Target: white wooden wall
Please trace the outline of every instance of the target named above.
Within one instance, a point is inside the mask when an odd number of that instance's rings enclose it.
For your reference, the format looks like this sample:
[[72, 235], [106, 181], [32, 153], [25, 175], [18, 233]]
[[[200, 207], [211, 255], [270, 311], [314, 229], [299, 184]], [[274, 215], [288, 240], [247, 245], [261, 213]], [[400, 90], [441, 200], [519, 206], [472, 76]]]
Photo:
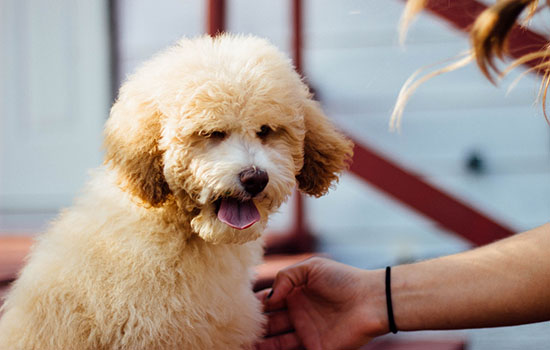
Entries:
[[40, 228], [64, 206], [70, 205], [74, 196], [87, 177], [87, 170], [101, 163], [100, 145], [102, 125], [107, 116], [110, 98], [108, 68], [108, 33], [106, 5], [105, 1], [67, 0], [0, 0], [0, 232], [34, 231]]

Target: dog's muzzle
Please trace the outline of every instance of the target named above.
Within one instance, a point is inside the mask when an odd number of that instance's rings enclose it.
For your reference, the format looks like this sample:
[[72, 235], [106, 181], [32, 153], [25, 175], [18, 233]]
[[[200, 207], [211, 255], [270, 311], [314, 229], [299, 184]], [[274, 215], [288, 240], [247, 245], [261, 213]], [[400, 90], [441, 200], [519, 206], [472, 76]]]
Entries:
[[230, 197], [220, 199], [217, 203], [217, 216], [219, 220], [233, 228], [241, 230], [250, 227], [261, 219], [260, 214], [252, 198], [256, 196], [264, 190], [269, 180], [267, 172], [254, 166], [242, 171], [239, 175], [239, 180], [244, 190], [250, 197], [249, 199], [235, 198]]

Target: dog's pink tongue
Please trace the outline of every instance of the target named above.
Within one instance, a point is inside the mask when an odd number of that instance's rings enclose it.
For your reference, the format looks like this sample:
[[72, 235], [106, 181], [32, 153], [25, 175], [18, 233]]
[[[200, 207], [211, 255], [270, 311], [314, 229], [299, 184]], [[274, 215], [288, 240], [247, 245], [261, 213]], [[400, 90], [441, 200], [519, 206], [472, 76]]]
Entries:
[[260, 215], [252, 200], [243, 201], [239, 201], [235, 199], [222, 199], [218, 214], [218, 219], [232, 227], [241, 230], [249, 227], [260, 220]]

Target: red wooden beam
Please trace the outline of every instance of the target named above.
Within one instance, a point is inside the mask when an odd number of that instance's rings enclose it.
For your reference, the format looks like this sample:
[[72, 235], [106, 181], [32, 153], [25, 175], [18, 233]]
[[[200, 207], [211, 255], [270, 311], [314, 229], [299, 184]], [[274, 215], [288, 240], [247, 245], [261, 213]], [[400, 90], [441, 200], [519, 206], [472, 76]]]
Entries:
[[[305, 217], [305, 203], [303, 195], [297, 191], [295, 196], [294, 209], [292, 225], [288, 233], [284, 234], [276, 234], [266, 237], [266, 254], [281, 253], [301, 253], [314, 251], [316, 240], [308, 226]], [[302, 51], [303, 47], [303, 4], [302, 0], [291, 0], [292, 36], [292, 48], [293, 62], [298, 73], [302, 75], [303, 71]]]
[[[426, 4], [426, 10], [439, 17], [461, 31], [468, 32], [479, 14], [488, 7], [484, 4], [475, 0], [428, 0]], [[548, 42], [546, 38], [539, 34], [526, 28], [518, 26], [514, 26], [511, 31], [508, 38], [508, 55], [513, 58], [519, 58], [529, 53], [537, 52], [543, 50]], [[526, 63], [527, 67], [534, 67], [542, 60], [533, 60]]]
[[302, 11], [303, 7], [302, 4], [302, 0], [292, 0], [292, 43], [293, 59], [295, 67], [299, 74], [303, 74], [302, 66], [303, 30], [302, 22], [303, 18]]
[[352, 172], [395, 199], [436, 222], [446, 229], [459, 235], [477, 245], [486, 244], [513, 234], [512, 230], [474, 209], [469, 205], [457, 199], [428, 183], [416, 175], [395, 164], [371, 149], [356, 142], [353, 162], [350, 168]]
[[[302, 17], [302, 0], [292, 0], [292, 7], [291, 11], [292, 23], [292, 48], [293, 60], [296, 70], [299, 74], [303, 74], [302, 47], [303, 36]], [[311, 246], [313, 243], [312, 236], [305, 220], [305, 205], [302, 194], [298, 193], [296, 194], [294, 220], [292, 230], [293, 239], [308, 242]], [[310, 250], [314, 247], [309, 247], [306, 251]]]
[[206, 20], [207, 32], [210, 36], [216, 36], [225, 31], [225, 21], [226, 5], [225, 0], [207, 0], [207, 16]]

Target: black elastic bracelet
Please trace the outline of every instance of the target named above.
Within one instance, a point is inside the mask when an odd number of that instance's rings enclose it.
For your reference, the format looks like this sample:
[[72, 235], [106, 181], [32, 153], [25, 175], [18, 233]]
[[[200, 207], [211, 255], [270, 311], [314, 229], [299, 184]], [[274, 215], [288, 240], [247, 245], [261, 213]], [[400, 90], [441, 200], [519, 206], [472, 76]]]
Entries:
[[388, 266], [386, 267], [385, 282], [386, 299], [387, 305], [387, 309], [389, 328], [390, 331], [395, 334], [398, 332], [397, 325], [396, 327], [393, 311], [391, 293], [391, 268], [392, 267]]

